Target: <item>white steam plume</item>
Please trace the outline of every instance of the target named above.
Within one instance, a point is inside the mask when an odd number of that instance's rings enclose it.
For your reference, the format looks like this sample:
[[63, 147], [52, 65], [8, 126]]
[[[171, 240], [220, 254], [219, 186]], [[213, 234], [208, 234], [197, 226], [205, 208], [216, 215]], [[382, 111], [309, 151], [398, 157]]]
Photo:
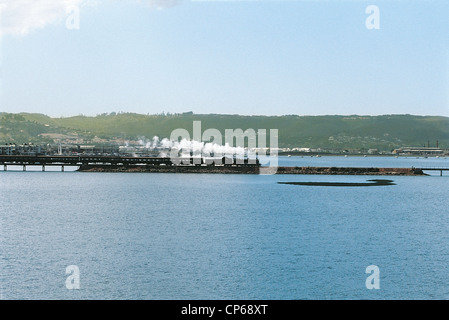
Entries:
[[202, 142], [191, 140], [183, 139], [179, 141], [171, 140], [167, 138], [160, 139], [156, 136], [149, 140], [144, 137], [139, 137], [139, 144], [149, 150], [157, 150], [160, 152], [160, 156], [167, 156], [167, 152], [173, 150], [178, 150], [186, 155], [192, 152], [194, 156], [203, 156], [207, 157], [212, 155], [217, 156], [232, 156], [243, 157], [245, 154], [245, 149], [242, 147], [236, 147], [230, 146], [227, 142], [224, 146], [216, 143]]

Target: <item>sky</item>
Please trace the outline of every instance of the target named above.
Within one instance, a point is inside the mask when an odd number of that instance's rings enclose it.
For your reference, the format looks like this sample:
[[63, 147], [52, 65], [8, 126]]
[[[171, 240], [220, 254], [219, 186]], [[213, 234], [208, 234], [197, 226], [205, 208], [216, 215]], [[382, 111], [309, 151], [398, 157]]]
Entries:
[[112, 112], [132, 112], [144, 114], [175, 113], [185, 112], [254, 115], [350, 115], [410, 114], [449, 116], [449, 0], [334, 1], [306, 0], [84, 0], [0, 0], [0, 81], [0, 112], [24, 112], [41, 113], [56, 117], [82, 114], [91, 116]]

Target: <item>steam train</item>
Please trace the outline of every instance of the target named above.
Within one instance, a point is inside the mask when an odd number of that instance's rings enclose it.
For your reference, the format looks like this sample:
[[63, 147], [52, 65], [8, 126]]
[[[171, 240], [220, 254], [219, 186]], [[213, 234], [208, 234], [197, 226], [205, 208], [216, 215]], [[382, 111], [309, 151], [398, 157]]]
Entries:
[[227, 166], [250, 167], [256, 167], [260, 166], [259, 159], [255, 158], [256, 159], [246, 158], [232, 158], [228, 157], [214, 158], [192, 157], [180, 157], [178, 158], [161, 158], [166, 160], [163, 162], [167, 165], [181, 165], [212, 166], [222, 166], [229, 167]]

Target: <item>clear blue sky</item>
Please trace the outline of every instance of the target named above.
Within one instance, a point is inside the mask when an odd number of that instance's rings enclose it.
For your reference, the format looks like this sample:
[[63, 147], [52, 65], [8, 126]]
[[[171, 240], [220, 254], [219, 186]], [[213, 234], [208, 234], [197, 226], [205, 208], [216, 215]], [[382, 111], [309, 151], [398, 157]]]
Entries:
[[[58, 117], [82, 114], [91, 115], [115, 111], [144, 113], [179, 112], [276, 115], [291, 114], [305, 115], [348, 114], [374, 115], [385, 114], [449, 115], [449, 1], [362, 1], [229, 1], [133, 0], [123, 1], [101, 0], [0, 0], [2, 9], [1, 64], [1, 89], [0, 112], [36, 112]], [[379, 7], [380, 29], [367, 30], [365, 22], [369, 15], [365, 12], [366, 6], [375, 4]], [[72, 4], [80, 8], [79, 29], [67, 29], [66, 24], [72, 13]]]

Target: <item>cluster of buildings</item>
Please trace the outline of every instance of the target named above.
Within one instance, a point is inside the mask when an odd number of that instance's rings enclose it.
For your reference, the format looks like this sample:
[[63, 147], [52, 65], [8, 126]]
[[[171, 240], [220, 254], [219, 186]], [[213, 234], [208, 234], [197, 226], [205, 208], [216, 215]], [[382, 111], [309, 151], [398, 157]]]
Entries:
[[98, 154], [113, 154], [117, 155], [119, 152], [119, 146], [107, 146], [85, 145], [73, 145], [65, 144], [49, 145], [51, 144], [43, 145], [36, 145], [31, 143], [19, 144], [10, 143], [8, 144], [0, 145], [0, 154], [3, 155], [70, 155], [87, 154], [91, 155]]
[[405, 155], [424, 156], [436, 156], [449, 155], [449, 150], [445, 150], [437, 147], [402, 147], [392, 151], [392, 154], [399, 155]]
[[7, 143], [9, 144], [0, 145], [0, 154], [3, 155], [10, 155], [23, 154], [27, 155], [36, 154], [41, 154], [43, 153], [43, 149], [41, 145], [26, 144], [18, 145], [14, 143]]

